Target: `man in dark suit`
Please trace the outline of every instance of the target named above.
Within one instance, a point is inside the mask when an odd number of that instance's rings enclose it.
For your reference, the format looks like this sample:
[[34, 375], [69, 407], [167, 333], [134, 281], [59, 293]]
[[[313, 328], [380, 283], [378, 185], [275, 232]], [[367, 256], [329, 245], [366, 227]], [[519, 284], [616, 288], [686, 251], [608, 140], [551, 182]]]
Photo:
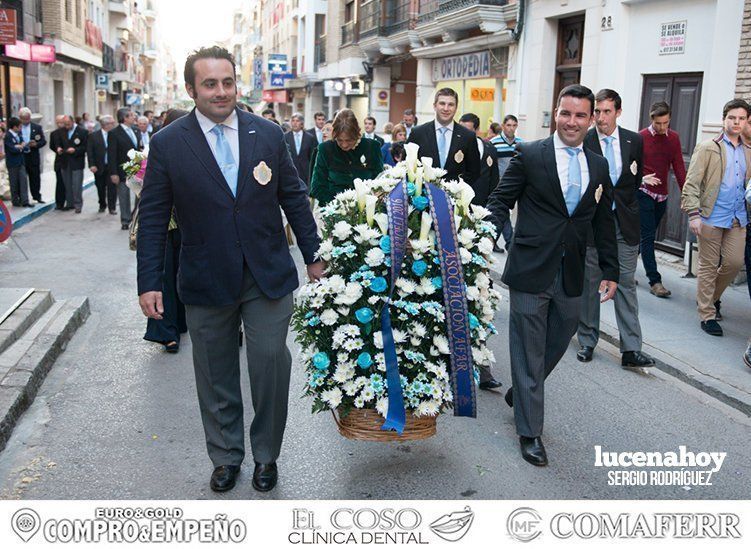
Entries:
[[[640, 233], [640, 213], [637, 193], [642, 181], [642, 138], [639, 134], [619, 127], [616, 121], [621, 114], [622, 100], [619, 94], [613, 90], [603, 89], [595, 96], [595, 127], [589, 130], [583, 144], [586, 148], [604, 157], [608, 162], [610, 179], [614, 186], [614, 212], [620, 274], [618, 289], [615, 295], [614, 303], [620, 338], [621, 365], [625, 367], [645, 367], [654, 365], [654, 360], [642, 352], [642, 337], [638, 314], [638, 302], [634, 276], [639, 253]], [[587, 250], [584, 294], [582, 300], [578, 332], [579, 351], [576, 358], [582, 362], [589, 362], [599, 339], [600, 307], [598, 288], [602, 275], [598, 264], [597, 251], [590, 237]]]
[[315, 138], [318, 144], [323, 143], [323, 135], [322, 130], [326, 122], [326, 116], [323, 112], [319, 111], [314, 114], [314, 127], [305, 131]]
[[111, 183], [117, 186], [117, 192], [120, 209], [121, 228], [127, 231], [130, 222], [132, 213], [131, 206], [131, 192], [126, 183], [126, 175], [121, 165], [129, 161], [128, 152], [133, 149], [141, 151], [142, 147], [141, 143], [132, 127], [135, 120], [135, 115], [128, 107], [118, 109], [116, 114], [118, 125], [108, 133], [108, 171]]
[[580, 85], [570, 85], [560, 92], [555, 113], [556, 132], [549, 138], [520, 145], [501, 181], [491, 195], [487, 206], [499, 231], [508, 218], [511, 209], [518, 204], [517, 224], [502, 279], [510, 290], [509, 344], [513, 385], [506, 395], [506, 402], [514, 408], [515, 423], [523, 458], [536, 466], [548, 465], [547, 455], [541, 439], [544, 411], [544, 382], [564, 354], [571, 338], [576, 331], [584, 282], [584, 267], [588, 232], [592, 230], [603, 275], [600, 287], [603, 301], [611, 299], [616, 291], [619, 272], [612, 208], [612, 189], [607, 162], [600, 156], [584, 148], [582, 144], [593, 117], [594, 97], [590, 89]]
[[283, 135], [294, 164], [299, 176], [308, 187], [309, 185], [310, 161], [317, 144], [315, 137], [304, 131], [304, 119], [301, 113], [295, 113], [290, 117], [291, 130]]
[[458, 102], [458, 95], [452, 88], [442, 88], [436, 92], [433, 106], [436, 114], [436, 120], [415, 127], [409, 135], [408, 142], [418, 144], [420, 148], [418, 153], [420, 157], [427, 156], [433, 158], [433, 166], [442, 168], [447, 171], [444, 180], [457, 180], [461, 177], [467, 183], [473, 187], [480, 174], [480, 157], [477, 147], [475, 133], [468, 130], [464, 127], [454, 123]]
[[63, 210], [72, 209], [71, 203], [66, 206], [65, 201], [66, 196], [63, 172], [65, 157], [63, 150], [65, 131], [65, 115], [56, 115], [55, 120], [57, 128], [51, 132], [50, 136], [49, 147], [55, 153], [54, 168], [56, 178], [55, 201], [56, 205], [55, 210]]
[[241, 319], [244, 327], [254, 417], [249, 433], [255, 462], [252, 485], [258, 491], [269, 491], [277, 484], [277, 461], [286, 423], [291, 361], [286, 339], [293, 306], [292, 292], [298, 285], [298, 273], [287, 244], [281, 210], [294, 231], [311, 280], [323, 276], [324, 264], [314, 258], [320, 242], [306, 190], [294, 167], [280, 128], [274, 123], [236, 108], [235, 63], [229, 51], [217, 46], [197, 50], [187, 58], [184, 71], [185, 86], [197, 108], [160, 131], [152, 139], [144, 189], [141, 196], [137, 257], [139, 302], [145, 315], [160, 320], [163, 309], [161, 292], [167, 229], [173, 205], [182, 231], [178, 292], [186, 307], [186, 317], [192, 343], [196, 383], [208, 452], [215, 468], [209, 486], [215, 491], [225, 491], [234, 487], [245, 453], [239, 353], [236, 339]]
[[7, 127], [7, 131], [4, 138], [4, 147], [6, 168], [8, 172], [11, 195], [12, 205], [18, 207], [34, 207], [29, 203], [28, 190], [28, 183], [26, 173], [24, 166], [24, 151], [28, 148], [28, 143], [24, 141], [21, 135], [21, 123], [18, 117], [12, 117], [8, 119]]
[[24, 141], [28, 143], [28, 147], [24, 151], [24, 163], [29, 182], [29, 190], [32, 197], [37, 203], [44, 204], [44, 200], [42, 200], [40, 188], [41, 181], [40, 177], [41, 173], [40, 155], [39, 150], [47, 144], [42, 127], [41, 125], [31, 122], [31, 110], [25, 107], [19, 110], [19, 118], [22, 124], [21, 129], [21, 135]]
[[90, 134], [87, 146], [87, 156], [90, 171], [94, 174], [99, 203], [99, 213], [103, 213], [108, 206], [111, 214], [115, 213], [117, 194], [117, 189], [115, 185], [110, 182], [108, 174], [108, 132], [114, 128], [115, 124], [114, 118], [109, 115], [102, 115], [99, 120], [101, 129]]
[[381, 147], [384, 145], [384, 139], [376, 134], [376, 125], [377, 123], [375, 118], [371, 116], [367, 116], [364, 120], [363, 129], [363, 137], [367, 138], [372, 139], [378, 142]]
[[72, 116], [68, 115], [65, 118], [65, 124], [63, 136], [63, 153], [65, 157], [63, 168], [63, 179], [65, 186], [67, 206], [74, 206], [76, 214], [81, 214], [83, 203], [82, 195], [83, 189], [83, 175], [86, 159], [88, 132], [76, 124]]

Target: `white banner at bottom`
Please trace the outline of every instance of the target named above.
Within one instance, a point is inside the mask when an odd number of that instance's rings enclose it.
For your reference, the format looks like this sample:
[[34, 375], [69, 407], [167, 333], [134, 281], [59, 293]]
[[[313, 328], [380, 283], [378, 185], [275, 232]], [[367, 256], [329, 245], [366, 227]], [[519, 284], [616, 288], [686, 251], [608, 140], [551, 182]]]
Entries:
[[561, 500], [499, 501], [410, 500], [392, 501], [280, 501], [268, 500], [236, 501], [0, 501], [0, 540], [3, 548], [62, 546], [144, 546], [154, 544], [164, 547], [257, 547], [265, 549], [292, 547], [373, 546], [413, 546], [486, 548], [539, 547], [685, 547], [749, 547], [749, 541], [743, 539], [751, 518], [751, 503], [747, 501], [583, 501]]

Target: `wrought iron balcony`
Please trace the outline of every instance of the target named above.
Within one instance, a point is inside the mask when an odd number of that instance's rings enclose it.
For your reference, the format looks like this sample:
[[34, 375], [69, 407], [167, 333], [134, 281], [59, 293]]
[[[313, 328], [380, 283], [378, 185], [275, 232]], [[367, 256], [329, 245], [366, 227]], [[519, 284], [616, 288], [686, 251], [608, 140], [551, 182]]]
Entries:
[[440, 14], [445, 14], [464, 8], [477, 5], [492, 6], [504, 6], [509, 4], [509, 0], [438, 0], [439, 7], [437, 12]]
[[411, 8], [412, 0], [386, 0], [386, 15], [384, 21], [384, 34], [389, 35], [408, 30], [412, 19]]
[[358, 35], [360, 39], [379, 34], [381, 29], [381, 24], [382, 8], [381, 0], [367, 0], [360, 6], [359, 25]]
[[418, 19], [418, 23], [424, 23], [433, 20], [438, 12], [440, 3], [440, 0], [420, 0]]
[[355, 23], [354, 21], [350, 21], [341, 26], [341, 45], [345, 45], [353, 43], [355, 40], [356, 32]]

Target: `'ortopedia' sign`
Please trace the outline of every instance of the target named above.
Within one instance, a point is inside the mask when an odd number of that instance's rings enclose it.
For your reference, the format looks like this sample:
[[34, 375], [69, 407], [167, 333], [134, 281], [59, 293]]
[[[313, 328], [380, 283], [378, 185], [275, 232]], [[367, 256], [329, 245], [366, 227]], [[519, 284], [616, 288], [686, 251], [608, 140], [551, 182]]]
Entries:
[[433, 82], [479, 78], [486, 78], [490, 76], [490, 55], [488, 51], [484, 51], [474, 53], [433, 60], [432, 69]]

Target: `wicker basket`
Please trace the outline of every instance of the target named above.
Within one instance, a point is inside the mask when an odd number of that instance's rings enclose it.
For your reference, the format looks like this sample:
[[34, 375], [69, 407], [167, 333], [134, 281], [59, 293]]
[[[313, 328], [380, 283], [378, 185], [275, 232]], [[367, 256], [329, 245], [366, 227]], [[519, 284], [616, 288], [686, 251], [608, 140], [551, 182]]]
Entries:
[[383, 442], [419, 440], [428, 438], [436, 434], [436, 416], [417, 417], [407, 411], [405, 429], [401, 435], [394, 431], [380, 430], [385, 420], [378, 412], [372, 409], [360, 409], [354, 408], [344, 417], [332, 411], [335, 420], [341, 435], [349, 439], [367, 441]]

